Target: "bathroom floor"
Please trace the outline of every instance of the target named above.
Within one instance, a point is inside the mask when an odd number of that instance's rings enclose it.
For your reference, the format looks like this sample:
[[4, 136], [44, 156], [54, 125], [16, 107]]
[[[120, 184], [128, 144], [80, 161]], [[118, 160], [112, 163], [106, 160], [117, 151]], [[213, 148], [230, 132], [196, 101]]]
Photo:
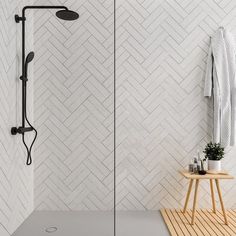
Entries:
[[[112, 213], [98, 212], [38, 212], [36, 211], [27, 219], [13, 235], [14, 236], [46, 236], [50, 235], [61, 236], [109, 236], [113, 235], [113, 217]], [[147, 212], [130, 211], [128, 212], [121, 212], [117, 213], [117, 236], [142, 236], [146, 235], [151, 236], [155, 236], [159, 235], [164, 236], [168, 236], [169, 234], [161, 215], [159, 211]]]

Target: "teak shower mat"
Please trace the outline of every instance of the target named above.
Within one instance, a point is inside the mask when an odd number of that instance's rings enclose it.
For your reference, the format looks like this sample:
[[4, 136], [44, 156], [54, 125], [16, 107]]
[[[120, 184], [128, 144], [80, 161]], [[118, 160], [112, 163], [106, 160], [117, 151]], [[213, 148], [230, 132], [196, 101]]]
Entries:
[[167, 226], [171, 236], [217, 236], [227, 236], [225, 235], [232, 236], [236, 235], [236, 210], [228, 210], [226, 211], [228, 219], [228, 225], [225, 225], [224, 220], [222, 213], [218, 210], [215, 214], [210, 210], [202, 210], [200, 209], [196, 210], [196, 215], [195, 224], [191, 226], [191, 220], [192, 212], [190, 209], [183, 214], [182, 210], [170, 209], [162, 209], [161, 212], [163, 218]]

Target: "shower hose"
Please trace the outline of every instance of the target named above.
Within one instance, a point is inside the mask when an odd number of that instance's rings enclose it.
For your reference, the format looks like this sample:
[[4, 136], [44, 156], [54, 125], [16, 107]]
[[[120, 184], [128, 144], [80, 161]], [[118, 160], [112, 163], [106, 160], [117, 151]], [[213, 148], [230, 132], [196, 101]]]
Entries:
[[27, 159], [26, 163], [27, 165], [31, 165], [32, 163], [32, 155], [31, 157], [32, 148], [34, 144], [37, 137], [37, 131], [32, 125], [29, 121], [27, 116], [26, 101], [27, 95], [26, 91], [27, 91], [26, 87], [26, 83], [25, 82], [25, 87], [23, 97], [24, 95], [24, 102], [25, 104], [24, 109], [25, 119], [29, 126], [34, 130], [35, 134], [34, 138], [30, 146], [31, 147], [28, 147], [25, 141], [25, 134], [23, 131], [22, 136], [22, 140], [25, 147], [27, 151]]

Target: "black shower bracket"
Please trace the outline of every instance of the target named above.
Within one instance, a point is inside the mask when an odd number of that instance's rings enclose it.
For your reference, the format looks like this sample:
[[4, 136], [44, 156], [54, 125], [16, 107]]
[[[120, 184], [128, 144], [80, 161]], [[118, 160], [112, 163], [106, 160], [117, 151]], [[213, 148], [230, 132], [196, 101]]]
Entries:
[[27, 17], [20, 17], [20, 16], [16, 14], [15, 17], [16, 24], [17, 23], [21, 23], [19, 22], [24, 20], [25, 22], [26, 18]]

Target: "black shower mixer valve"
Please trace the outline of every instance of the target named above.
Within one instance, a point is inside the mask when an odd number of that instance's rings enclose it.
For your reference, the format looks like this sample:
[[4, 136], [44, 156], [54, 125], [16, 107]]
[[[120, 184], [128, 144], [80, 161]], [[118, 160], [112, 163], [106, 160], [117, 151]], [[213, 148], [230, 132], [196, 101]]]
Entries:
[[16, 135], [17, 133], [22, 134], [26, 132], [34, 131], [33, 130], [33, 128], [31, 127], [17, 127], [19, 128], [15, 127], [12, 127], [11, 129], [11, 133], [12, 135]]

